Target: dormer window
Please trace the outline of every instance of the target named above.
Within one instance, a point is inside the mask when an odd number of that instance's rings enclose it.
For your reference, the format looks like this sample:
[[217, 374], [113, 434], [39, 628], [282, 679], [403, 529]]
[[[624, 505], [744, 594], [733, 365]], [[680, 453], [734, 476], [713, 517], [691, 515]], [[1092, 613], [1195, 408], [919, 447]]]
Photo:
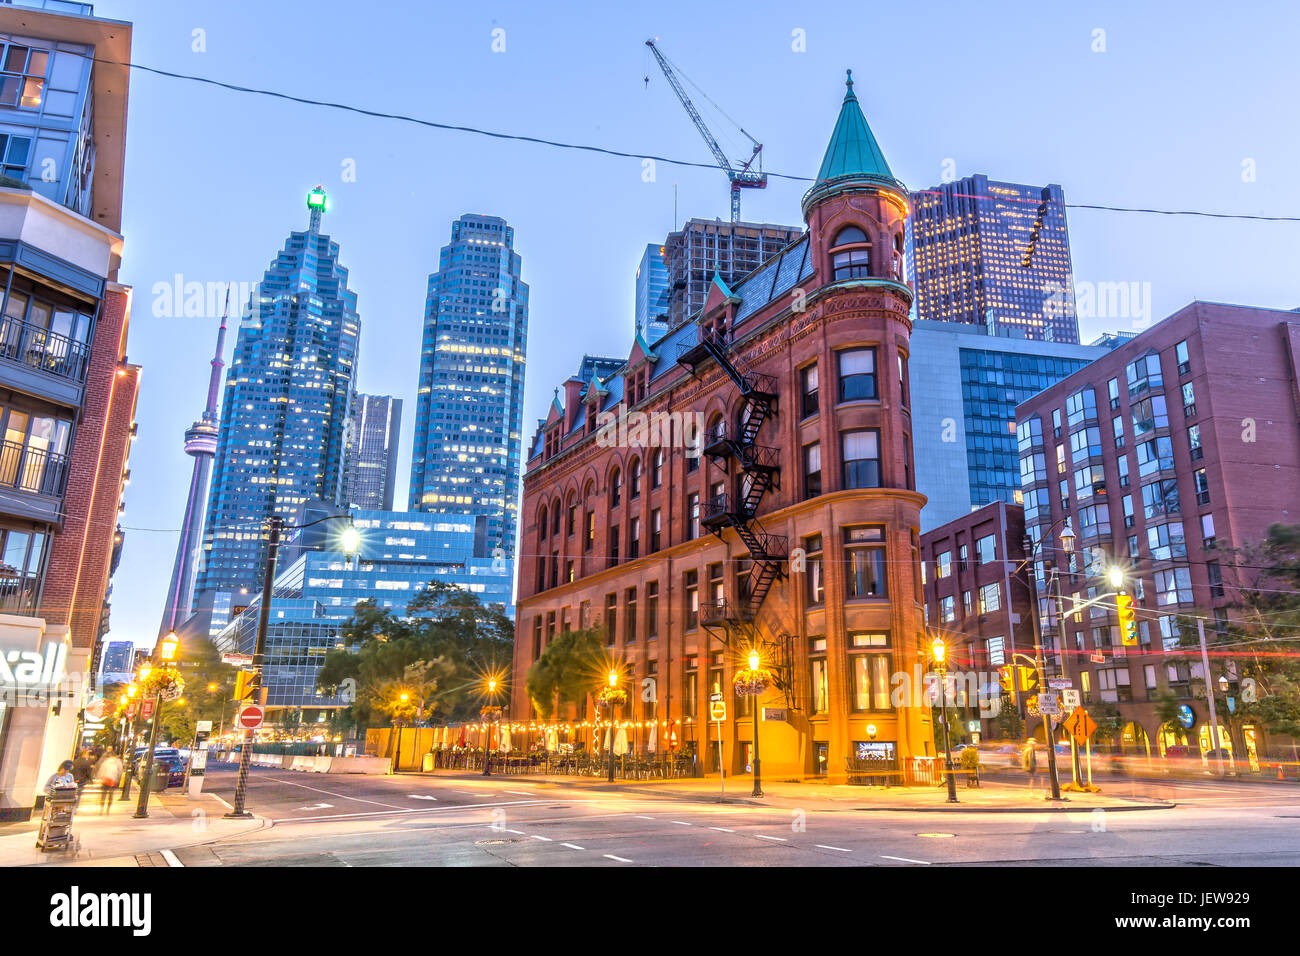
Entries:
[[831, 248], [833, 275], [834, 280], [869, 278], [871, 244], [863, 230], [855, 226], [848, 226], [841, 230], [836, 236]]

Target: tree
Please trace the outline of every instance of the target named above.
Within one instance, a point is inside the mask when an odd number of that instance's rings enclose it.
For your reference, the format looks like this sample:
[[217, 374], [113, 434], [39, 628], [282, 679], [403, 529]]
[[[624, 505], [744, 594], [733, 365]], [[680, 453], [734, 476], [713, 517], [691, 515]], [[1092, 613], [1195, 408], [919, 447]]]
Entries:
[[[1228, 551], [1220, 562], [1225, 590], [1230, 587], [1235, 618], [1225, 624], [1206, 629], [1212, 670], [1193, 681], [1201, 696], [1213, 692], [1219, 721], [1226, 725], [1234, 743], [1233, 749], [1238, 759], [1244, 758], [1244, 723], [1260, 725], [1271, 734], [1300, 737], [1300, 525], [1273, 524], [1263, 541]], [[1200, 648], [1195, 624], [1183, 624], [1180, 645], [1185, 648]], [[1242, 694], [1243, 681], [1254, 681], [1255, 701], [1245, 700]]]
[[347, 716], [359, 726], [392, 719], [392, 710], [385, 705], [391, 688], [412, 681], [408, 668], [421, 665], [419, 682], [435, 686], [423, 699], [425, 720], [436, 721], [468, 720], [477, 715], [487, 675], [496, 675], [513, 656], [513, 626], [500, 605], [484, 606], [475, 594], [437, 580], [415, 594], [401, 615], [377, 607], [373, 601], [360, 601], [339, 633], [344, 649], [330, 650], [318, 675], [317, 687], [332, 694], [349, 679], [353, 681], [356, 695]]
[[603, 629], [594, 627], [566, 632], [555, 637], [529, 669], [526, 678], [526, 691], [538, 714], [546, 720], [556, 714], [561, 702], [578, 702], [599, 686], [604, 677], [605, 653], [605, 641]]
[[223, 714], [229, 718], [232, 708], [229, 702], [233, 697], [236, 669], [221, 662], [220, 653], [211, 641], [201, 636], [184, 639], [180, 644], [175, 665], [184, 681], [185, 687], [182, 700], [163, 703], [161, 731], [164, 737], [182, 746], [188, 746], [193, 738], [196, 725], [199, 720], [210, 720], [216, 731]]
[[1000, 707], [995, 721], [996, 733], [1000, 739], [1011, 740], [1017, 740], [1024, 735], [1024, 722], [1019, 713], [1011, 694], [1003, 691], [1000, 700]]

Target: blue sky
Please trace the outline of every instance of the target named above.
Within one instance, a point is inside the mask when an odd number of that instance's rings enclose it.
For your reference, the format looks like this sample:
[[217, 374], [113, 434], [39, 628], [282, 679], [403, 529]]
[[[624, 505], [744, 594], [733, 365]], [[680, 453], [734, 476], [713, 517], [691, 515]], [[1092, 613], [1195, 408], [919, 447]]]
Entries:
[[[845, 67], [854, 69], [855, 91], [895, 174], [913, 188], [939, 183], [945, 172], [1064, 186], [1067, 202], [1300, 216], [1294, 167], [1300, 136], [1291, 108], [1298, 87], [1293, 46], [1297, 16], [1283, 3], [1088, 4], [1085, 11], [1034, 2], [985, 4], [763, 3], [564, 4], [403, 2], [99, 0], [95, 14], [134, 22], [133, 60], [139, 64], [438, 121], [705, 162], [710, 156], [643, 44], [651, 35], [689, 78], [764, 143], [765, 169], [805, 176], [815, 173], [839, 107]], [[432, 129], [212, 88], [136, 71], [130, 82], [121, 280], [136, 288], [128, 357], [144, 368], [124, 525], [130, 530], [113, 591], [112, 637], [151, 643], [158, 627], [189, 478], [182, 433], [201, 411], [218, 316], [158, 317], [153, 310], [157, 283], [256, 281], [292, 230], [306, 227], [305, 193], [319, 181], [332, 195], [324, 229], [339, 242], [363, 323], [359, 388], [406, 399], [397, 501], [405, 501], [425, 284], [454, 218], [469, 211], [500, 216], [512, 223], [532, 301], [524, 434], [527, 439], [557, 384], [575, 370], [582, 351], [625, 356], [630, 343], [634, 273], [645, 243], [661, 241], [674, 224], [674, 183], [680, 218], [728, 216], [727, 182], [719, 171], [658, 165], [653, 182], [643, 181], [642, 163]], [[1148, 283], [1156, 321], [1194, 298], [1284, 308], [1300, 306], [1295, 254], [1300, 224], [1223, 221], [1070, 210], [1069, 223], [1076, 282]], [[773, 179], [767, 190], [745, 192], [744, 218], [796, 224], [804, 184]], [[739, 134], [697, 98], [728, 153], [742, 153]], [[1121, 316], [1083, 319], [1083, 339], [1143, 321]], [[504, 31], [504, 52], [493, 52], [494, 30]]]

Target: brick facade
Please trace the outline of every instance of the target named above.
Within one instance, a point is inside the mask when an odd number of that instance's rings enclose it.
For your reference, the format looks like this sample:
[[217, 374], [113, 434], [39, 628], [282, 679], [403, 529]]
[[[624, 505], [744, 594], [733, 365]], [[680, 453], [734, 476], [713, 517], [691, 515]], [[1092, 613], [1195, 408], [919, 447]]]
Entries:
[[130, 290], [110, 282], [96, 326], [85, 384], [85, 397], [72, 446], [64, 504], [64, 522], [52, 537], [42, 596], [42, 615], [49, 625], [69, 625], [74, 647], [91, 648], [98, 638], [102, 606], [107, 586], [133, 426], [140, 368], [126, 363], [125, 344], [129, 320]]

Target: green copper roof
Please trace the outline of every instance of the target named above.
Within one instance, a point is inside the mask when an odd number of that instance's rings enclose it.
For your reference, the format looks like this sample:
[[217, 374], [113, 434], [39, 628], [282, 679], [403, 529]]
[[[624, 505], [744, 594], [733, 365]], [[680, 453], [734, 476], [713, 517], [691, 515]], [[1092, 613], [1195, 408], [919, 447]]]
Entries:
[[839, 116], [817, 177], [819, 182], [850, 175], [867, 176], [894, 181], [894, 177], [866, 121], [853, 90], [853, 82], [849, 69], [846, 81], [847, 90]]

